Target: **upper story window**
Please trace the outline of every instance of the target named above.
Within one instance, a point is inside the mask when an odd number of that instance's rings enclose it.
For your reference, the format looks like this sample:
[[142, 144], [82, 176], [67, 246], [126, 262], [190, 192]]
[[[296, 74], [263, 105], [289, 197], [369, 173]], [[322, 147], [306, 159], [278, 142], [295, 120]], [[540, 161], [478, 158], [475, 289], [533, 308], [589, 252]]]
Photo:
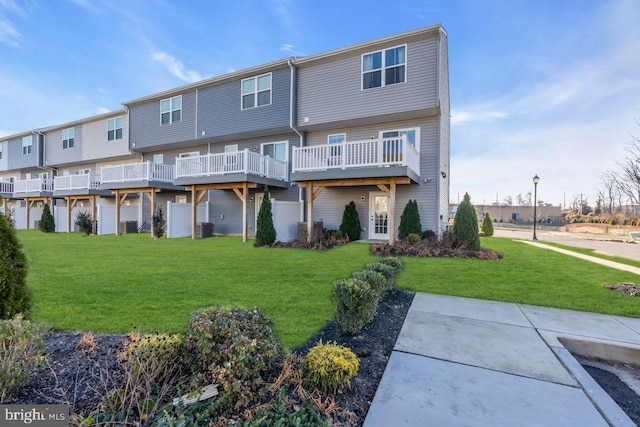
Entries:
[[118, 139], [122, 139], [123, 135], [123, 116], [114, 118], [107, 120], [107, 131], [108, 141], [116, 140]]
[[368, 54], [362, 55], [362, 90], [385, 86], [405, 82], [406, 78], [406, 45], [396, 47]]
[[161, 100], [161, 124], [168, 124], [182, 121], [181, 120], [182, 100], [182, 96], [181, 95]]
[[271, 100], [272, 76], [270, 72], [269, 74], [267, 74], [242, 80], [241, 84], [242, 90], [242, 110], [265, 105], [271, 105]]
[[75, 132], [74, 128], [67, 128], [69, 129], [64, 129], [62, 132], [62, 137], [63, 149], [72, 148], [74, 145], [74, 140]]
[[22, 138], [22, 154], [25, 155], [31, 154], [32, 150], [32, 146], [33, 142], [32, 135], [30, 135]]

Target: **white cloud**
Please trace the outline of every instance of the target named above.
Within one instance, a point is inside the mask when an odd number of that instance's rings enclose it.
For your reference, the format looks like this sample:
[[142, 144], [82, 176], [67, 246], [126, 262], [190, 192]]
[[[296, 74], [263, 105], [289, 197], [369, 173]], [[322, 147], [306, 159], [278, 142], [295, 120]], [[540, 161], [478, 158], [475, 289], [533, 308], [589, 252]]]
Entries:
[[101, 106], [97, 108], [97, 114], [102, 114], [110, 112], [111, 110], [105, 107], [104, 107]]
[[23, 16], [24, 13], [13, 0], [0, 0], [0, 43], [3, 43], [13, 47], [20, 47], [19, 40], [22, 36], [16, 27], [6, 14], [9, 12], [13, 12]]
[[296, 50], [295, 51], [295, 46], [291, 44], [283, 44], [280, 49], [281, 51], [286, 52], [294, 56], [305, 56], [305, 54]]
[[197, 71], [187, 70], [182, 62], [178, 60], [167, 52], [152, 52], [152, 59], [162, 65], [173, 75], [183, 81], [190, 83], [202, 80], [202, 78]]
[[451, 112], [451, 124], [454, 125], [465, 123], [474, 122], [485, 121], [489, 121], [497, 119], [503, 119], [508, 117], [508, 113], [501, 111], [459, 111], [452, 109]]
[[273, 7], [275, 13], [278, 17], [281, 23], [288, 29], [293, 29], [294, 25], [294, 21], [292, 13], [292, 4], [291, 0], [272, 0], [271, 3]]

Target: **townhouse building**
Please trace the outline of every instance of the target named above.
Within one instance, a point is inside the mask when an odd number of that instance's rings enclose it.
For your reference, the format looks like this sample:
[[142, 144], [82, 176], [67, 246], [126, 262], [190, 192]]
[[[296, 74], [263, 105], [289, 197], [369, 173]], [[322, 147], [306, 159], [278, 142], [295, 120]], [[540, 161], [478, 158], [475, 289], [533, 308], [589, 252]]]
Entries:
[[15, 208], [23, 209], [28, 228], [34, 205], [53, 202], [66, 222], [65, 231], [70, 231], [72, 210], [90, 206], [101, 233], [119, 233], [122, 221], [135, 220], [139, 229], [149, 228], [152, 214], [161, 206], [167, 215], [169, 237], [194, 236], [199, 223], [211, 223], [216, 234], [249, 236], [255, 233], [255, 224], [265, 185], [270, 189], [279, 240], [295, 239], [299, 222], [321, 223], [327, 228], [339, 228], [345, 204], [355, 201], [362, 226], [362, 238], [394, 241], [404, 205], [411, 199], [417, 200], [423, 228], [441, 232], [448, 225], [449, 175], [449, 99], [447, 35], [442, 26], [436, 25], [303, 58], [289, 58], [239, 71], [124, 102], [124, 110], [0, 139], [0, 192]]

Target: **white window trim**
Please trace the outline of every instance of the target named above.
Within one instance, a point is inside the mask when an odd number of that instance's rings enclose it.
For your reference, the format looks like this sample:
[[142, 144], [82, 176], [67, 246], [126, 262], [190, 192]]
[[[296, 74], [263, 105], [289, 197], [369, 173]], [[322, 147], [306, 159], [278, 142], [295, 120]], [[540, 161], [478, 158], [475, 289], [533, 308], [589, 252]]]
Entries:
[[289, 160], [289, 142], [288, 140], [285, 140], [281, 141], [277, 141], [261, 143], [260, 152], [260, 154], [264, 156], [264, 146], [267, 145], [272, 145], [285, 143], [285, 160], [283, 161], [288, 162]]
[[[229, 145], [225, 145], [224, 150], [224, 152], [235, 152], [239, 151], [238, 146], [238, 144], [233, 144]], [[229, 151], [227, 149], [230, 148], [235, 148]]]
[[[182, 112], [183, 108], [182, 95], [179, 95], [171, 97], [160, 100], [160, 125], [167, 125], [169, 124], [182, 122], [182, 118], [183, 116]], [[174, 111], [178, 111], [178, 109], [172, 109], [172, 103], [171, 101], [176, 98], [181, 98], [180, 105], [180, 120], [175, 122], [173, 120], [173, 113]], [[162, 116], [163, 112], [162, 109], [162, 105], [163, 101], [169, 101], [169, 122], [167, 123], [162, 123]]]
[[178, 158], [191, 158], [200, 156], [200, 152], [198, 151], [193, 151], [191, 152], [186, 152], [180, 153], [178, 154]]
[[80, 169], [77, 173], [77, 174], [82, 175], [87, 175], [91, 174], [91, 170], [90, 168], [86, 168], [84, 169]]
[[[153, 164], [163, 164], [164, 162], [164, 153], [157, 153], [159, 154], [155, 154], [152, 156], [152, 160], [151, 160]], [[158, 156], [159, 156], [160, 162], [157, 162], [155, 161]]]
[[342, 136], [343, 138], [343, 143], [347, 141], [346, 137], [346, 133], [337, 133], [335, 134], [331, 134], [327, 135], [327, 143], [329, 144], [333, 144], [330, 142], [330, 138], [333, 137], [338, 136]]
[[404, 128], [390, 129], [379, 131], [379, 138], [381, 139], [383, 138], [383, 134], [389, 132], [398, 132], [415, 131], [416, 137], [416, 139], [415, 144], [416, 144], [415, 148], [418, 153], [420, 152], [420, 128], [418, 127], [413, 127], [409, 128]]
[[[273, 100], [273, 77], [271, 72], [247, 78], [241, 80], [241, 96], [240, 100], [241, 104], [241, 110], [248, 110], [256, 108], [265, 107], [271, 105]], [[270, 99], [268, 104], [258, 105], [258, 96], [259, 92], [263, 92], [266, 90], [260, 91], [258, 89], [258, 78], [269, 75], [270, 77], [270, 84], [269, 88], [270, 94]], [[242, 93], [243, 83], [248, 80], [255, 80], [255, 88], [253, 92], [254, 96], [254, 105], [251, 107], [244, 108], [243, 103], [243, 97], [252, 93]]]
[[[75, 144], [75, 129], [76, 128], [72, 127], [71, 128], [67, 128], [62, 130], [61, 132], [62, 144], [63, 149], [65, 149], [74, 148]], [[71, 140], [73, 140], [72, 145], [68, 145]], [[64, 137], [65, 132], [67, 132], [67, 138]], [[67, 143], [66, 148], [65, 145], [65, 140]], [[73, 133], [72, 137], [71, 133]]]
[[[407, 44], [390, 47], [366, 53], [361, 55], [361, 60], [360, 71], [361, 75], [360, 84], [360, 90], [362, 91], [376, 89], [388, 86], [395, 86], [395, 85], [407, 83], [408, 57], [408, 49]], [[387, 50], [399, 48], [400, 47], [405, 47], [404, 76], [404, 81], [400, 83], [395, 83], [390, 85], [386, 85], [385, 72], [387, 68], [394, 68], [400, 65], [396, 65], [388, 67], [385, 65], [386, 61], [386, 52]], [[375, 70], [364, 71], [364, 56], [374, 54], [379, 52], [382, 53], [382, 62], [380, 70], [382, 74], [381, 77], [381, 86], [364, 89], [363, 85], [364, 81], [364, 74], [369, 73], [375, 71]]]
[[[119, 140], [117, 139], [123, 139], [124, 133], [123, 131], [124, 127], [124, 118], [123, 116], [120, 116], [108, 119], [107, 120], [107, 141], [114, 141]], [[113, 121], [113, 123], [114, 139], [110, 140], [108, 138], [108, 132], [110, 131], [109, 126], [109, 122]], [[122, 127], [117, 127], [116, 124], [117, 119], [122, 119]], [[117, 132], [118, 128], [122, 130], [122, 136], [119, 138], [117, 136]]]
[[[24, 155], [28, 155], [32, 153], [33, 137], [34, 136], [30, 135], [22, 138], [22, 154]], [[28, 148], [27, 152], [25, 152], [25, 148]], [[29, 141], [26, 144], [25, 141]]]

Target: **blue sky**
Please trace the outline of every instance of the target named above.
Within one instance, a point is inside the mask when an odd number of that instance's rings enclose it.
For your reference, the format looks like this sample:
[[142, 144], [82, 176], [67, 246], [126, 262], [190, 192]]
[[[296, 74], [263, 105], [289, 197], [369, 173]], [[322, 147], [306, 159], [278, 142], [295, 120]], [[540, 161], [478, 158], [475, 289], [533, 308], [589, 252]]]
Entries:
[[532, 175], [539, 174], [538, 198], [554, 204], [571, 203], [581, 192], [593, 203], [601, 175], [623, 157], [625, 144], [640, 133], [640, 0], [543, 0], [493, 1], [465, 0], [324, 1], [266, 0], [259, 1], [67, 0], [0, 0], [0, 136], [78, 119], [121, 108], [122, 102], [209, 77], [287, 57], [313, 54], [442, 22], [449, 35], [449, 57], [452, 115], [451, 140], [451, 200], [455, 202], [468, 191], [474, 204], [489, 203], [533, 191]]

